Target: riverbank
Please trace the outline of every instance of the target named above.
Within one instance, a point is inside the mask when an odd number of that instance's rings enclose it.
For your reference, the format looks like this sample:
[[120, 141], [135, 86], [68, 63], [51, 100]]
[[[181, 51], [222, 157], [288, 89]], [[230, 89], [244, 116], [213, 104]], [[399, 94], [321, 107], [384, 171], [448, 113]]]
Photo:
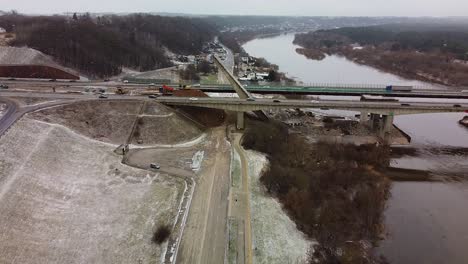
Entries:
[[[446, 263], [465, 264], [464, 260], [468, 259], [468, 252], [459, 247], [468, 244], [464, 239], [468, 236], [468, 220], [463, 206], [467, 203], [468, 195], [467, 183], [468, 179], [468, 130], [458, 122], [467, 114], [459, 113], [440, 113], [436, 114], [404, 115], [395, 117], [395, 125], [411, 137], [411, 143], [406, 147], [392, 147], [389, 166], [393, 172], [385, 174], [392, 180], [391, 197], [385, 204], [382, 224], [385, 228], [380, 245], [374, 253], [378, 255], [383, 255], [392, 263], [406, 264], [421, 263]], [[304, 56], [297, 53], [296, 49], [300, 47], [293, 44], [294, 35], [283, 35], [272, 38], [256, 39], [245, 44], [244, 48], [252, 55], [265, 58], [278, 66], [281, 71], [287, 72], [288, 76], [304, 82], [315, 83], [391, 84], [400, 85], [410, 85], [416, 87], [441, 88], [439, 85], [406, 79], [351, 61], [343, 57], [331, 55], [320, 61], [308, 59]], [[354, 113], [345, 115], [352, 118]], [[296, 154], [300, 158], [304, 155]], [[410, 170], [417, 170], [416, 174]], [[274, 141], [281, 142], [285, 139]], [[330, 111], [337, 115], [336, 111]]]
[[264, 172], [260, 179], [269, 194], [277, 198], [302, 232], [318, 242], [310, 251], [309, 261], [337, 261], [344, 263], [372, 263], [380, 263], [381, 259], [372, 255], [370, 250], [378, 241], [383, 233], [383, 226], [381, 220], [386, 200], [389, 194], [390, 181], [383, 172], [389, 161], [389, 150], [387, 146], [364, 145], [360, 146], [319, 142], [311, 143], [303, 135], [291, 132], [285, 125], [275, 121], [263, 122], [249, 120], [243, 143], [244, 148], [259, 151], [267, 155], [270, 165]]
[[279, 66], [279, 71], [285, 72], [288, 77], [293, 79], [297, 82], [311, 83], [355, 84], [360, 85], [381, 84], [386, 85], [390, 84], [397, 85], [408, 85], [416, 87], [435, 88], [442, 88], [438, 85], [415, 80], [408, 80], [392, 74], [383, 72], [374, 68], [355, 63], [343, 57], [333, 55], [329, 56], [320, 61], [307, 59], [306, 57], [296, 52], [296, 49], [302, 47], [293, 44], [295, 34], [283, 34], [276, 37], [257, 39], [248, 42], [242, 46], [244, 50], [254, 57], [262, 57], [270, 62]]
[[468, 65], [457, 61], [454, 55], [449, 53], [436, 50], [419, 50], [412, 48], [401, 48], [399, 42], [371, 44], [360, 46], [355, 42], [344, 35], [339, 34], [326, 31], [322, 31], [295, 35], [294, 44], [300, 45], [303, 48], [295, 50], [310, 59], [322, 60], [326, 55], [337, 55], [342, 56], [358, 64], [374, 67], [380, 70], [397, 75], [404, 78], [430, 82], [448, 86], [468, 86]]

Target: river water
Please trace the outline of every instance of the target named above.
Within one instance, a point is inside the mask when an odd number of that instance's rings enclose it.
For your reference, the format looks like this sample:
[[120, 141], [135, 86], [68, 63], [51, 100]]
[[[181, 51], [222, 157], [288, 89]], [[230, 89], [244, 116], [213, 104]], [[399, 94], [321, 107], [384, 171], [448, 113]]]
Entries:
[[265, 58], [270, 62], [280, 66], [280, 71], [285, 72], [290, 77], [305, 83], [362, 84], [409, 85], [429, 88], [437, 86], [432, 84], [411, 80], [407, 80], [391, 74], [382, 72], [373, 68], [357, 64], [339, 56], [331, 55], [320, 61], [312, 60], [308, 59], [304, 56], [299, 54], [295, 51], [299, 46], [292, 44], [294, 38], [294, 34], [285, 34], [271, 38], [256, 39], [243, 45], [243, 48], [252, 56]]
[[[398, 116], [394, 119], [396, 125], [412, 137], [412, 143], [408, 147], [416, 150], [415, 152], [392, 160], [391, 165], [397, 167], [426, 170], [443, 180], [439, 182], [394, 182], [384, 215], [384, 220], [387, 235], [378, 248], [376, 253], [384, 255], [391, 263], [403, 264], [424, 263], [446, 263], [461, 264], [468, 263], [468, 129], [456, 123], [465, 115], [461, 113], [442, 113], [440, 114], [429, 114]], [[262, 57], [279, 66], [280, 71], [305, 83], [389, 84], [397, 84], [430, 87], [438, 86], [418, 81], [409, 80], [365, 66], [359, 65], [339, 56], [329, 56], [321, 61], [310, 60], [295, 52], [297, 46], [292, 43], [294, 35], [288, 34], [270, 38], [256, 39], [247, 43], [243, 47], [251, 56]], [[466, 103], [466, 101], [455, 101]]]

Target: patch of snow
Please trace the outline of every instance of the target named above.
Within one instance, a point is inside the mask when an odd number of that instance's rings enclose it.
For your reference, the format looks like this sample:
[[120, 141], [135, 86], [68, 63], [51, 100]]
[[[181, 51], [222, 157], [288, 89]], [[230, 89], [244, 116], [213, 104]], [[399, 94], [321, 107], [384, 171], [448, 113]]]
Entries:
[[34, 64], [56, 66], [60, 66], [54, 62], [52, 58], [48, 56], [37, 50], [25, 47], [0, 47], [0, 64]]
[[249, 165], [249, 170], [251, 195], [252, 229], [252, 241], [254, 249], [254, 263], [305, 263], [307, 254], [314, 242], [308, 240], [304, 234], [297, 229], [295, 224], [282, 208], [281, 204], [274, 198], [267, 194], [263, 186], [259, 181], [262, 170], [269, 164], [265, 155], [254, 151], [246, 151], [247, 158]]
[[237, 94], [235, 93], [222, 93], [210, 92], [206, 92], [206, 93], [209, 97], [224, 98], [222, 97], [227, 98], [239, 98]]
[[192, 163], [191, 167], [193, 171], [197, 172], [200, 168], [204, 157], [204, 151], [197, 151], [194, 155], [192, 159]]

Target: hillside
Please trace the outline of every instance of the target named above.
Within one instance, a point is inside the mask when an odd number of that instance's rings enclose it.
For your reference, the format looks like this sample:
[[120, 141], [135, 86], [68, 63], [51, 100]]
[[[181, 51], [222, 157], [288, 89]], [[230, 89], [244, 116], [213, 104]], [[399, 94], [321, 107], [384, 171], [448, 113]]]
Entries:
[[16, 39], [10, 44], [18, 47], [25, 46], [36, 49], [55, 58], [58, 62], [68, 67], [74, 68], [89, 76], [96, 77], [102, 77], [120, 74], [122, 66], [144, 71], [170, 66], [171, 64], [164, 51], [165, 47], [178, 54], [196, 54], [201, 52], [204, 43], [213, 39], [216, 31], [210, 25], [203, 21], [195, 18], [166, 17], [138, 14], [122, 16], [111, 15], [107, 16], [74, 15], [70, 17], [64, 16], [27, 16], [15, 14], [0, 15], [0, 26], [8, 32], [16, 33]]
[[22, 47], [0, 47], [0, 64], [26, 64], [43, 65], [58, 66], [58, 64], [54, 62], [52, 58], [36, 50], [30, 48]]

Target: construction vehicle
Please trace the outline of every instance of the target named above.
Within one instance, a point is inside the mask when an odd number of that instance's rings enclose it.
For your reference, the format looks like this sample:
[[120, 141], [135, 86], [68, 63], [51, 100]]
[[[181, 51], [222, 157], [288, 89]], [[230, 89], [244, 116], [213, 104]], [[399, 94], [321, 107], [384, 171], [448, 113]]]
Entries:
[[166, 95], [172, 95], [174, 90], [175, 90], [175, 89], [171, 87], [166, 85], [162, 85], [159, 90], [161, 94]]
[[121, 95], [127, 94], [129, 92], [128, 89], [125, 89], [121, 87], [117, 87], [117, 89], [115, 93]]

